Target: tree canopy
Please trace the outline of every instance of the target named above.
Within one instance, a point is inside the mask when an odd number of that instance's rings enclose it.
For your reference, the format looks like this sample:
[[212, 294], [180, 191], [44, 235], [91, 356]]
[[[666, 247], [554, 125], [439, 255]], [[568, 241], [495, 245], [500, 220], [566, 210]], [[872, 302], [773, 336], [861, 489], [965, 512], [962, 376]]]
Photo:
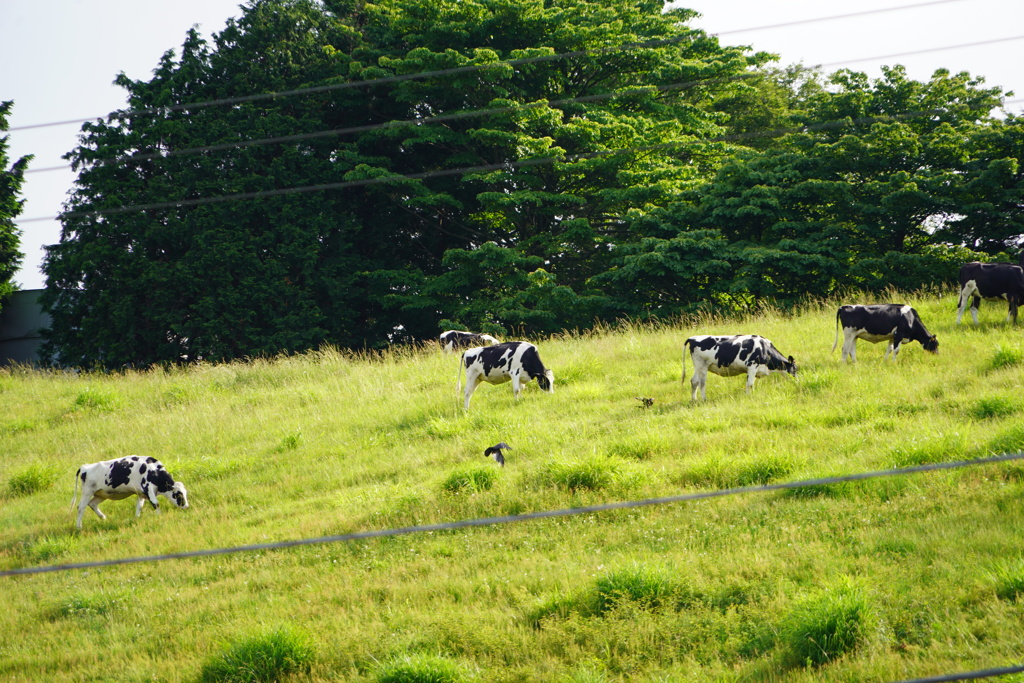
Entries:
[[[21, 213], [24, 203], [20, 196], [25, 171], [33, 156], [29, 155], [24, 156], [11, 164], [8, 157], [9, 135], [0, 136], [0, 310], [5, 300], [15, 289], [13, 278], [21, 263], [24, 255], [20, 250], [20, 232], [14, 224], [14, 219]], [[8, 131], [8, 118], [13, 107], [13, 101], [0, 102], [0, 131]]]
[[64, 363], [108, 367], [225, 359], [305, 350], [325, 343], [360, 348], [434, 337], [443, 327], [456, 326], [504, 334], [549, 333], [624, 316], [669, 315], [706, 305], [744, 306], [765, 296], [785, 301], [846, 286], [878, 287], [897, 262], [907, 286], [938, 280], [968, 249], [993, 254], [1012, 245], [1020, 231], [1019, 121], [991, 118], [1002, 92], [964, 74], [937, 73], [929, 83], [913, 82], [897, 67], [877, 82], [845, 70], [827, 79], [803, 68], [772, 69], [770, 55], [725, 45], [687, 24], [692, 11], [621, 0], [381, 0], [370, 4], [341, 0], [251, 0], [209, 43], [192, 30], [178, 53], [167, 51], [148, 82], [117, 78], [127, 93], [127, 108], [83, 126], [79, 146], [67, 155], [79, 176], [62, 218], [61, 241], [47, 250], [45, 305], [53, 319], [45, 352]]

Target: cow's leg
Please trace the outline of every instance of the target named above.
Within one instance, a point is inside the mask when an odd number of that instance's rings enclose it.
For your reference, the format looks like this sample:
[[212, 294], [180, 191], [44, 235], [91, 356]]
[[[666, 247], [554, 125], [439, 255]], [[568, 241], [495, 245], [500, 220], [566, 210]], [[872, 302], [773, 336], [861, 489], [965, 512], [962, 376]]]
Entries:
[[757, 373], [758, 366], [752, 365], [748, 367], [747, 372], [746, 393], [750, 393], [753, 389]]
[[855, 355], [856, 335], [853, 330], [844, 329], [844, 341], [842, 351], [842, 361], [845, 362], [848, 358], [855, 362]]
[[707, 369], [699, 366], [695, 364], [693, 377], [691, 379], [691, 401], [695, 401], [699, 390], [701, 394], [702, 399], [706, 400], [706, 386]]
[[464, 407], [467, 411], [469, 409], [470, 401], [472, 395], [479, 384], [481, 379], [479, 374], [467, 375], [466, 389], [465, 387], [465, 398]]
[[106, 515], [99, 509], [99, 505], [102, 500], [98, 497], [92, 496], [88, 503], [88, 507], [90, 507], [101, 520], [106, 520]]
[[978, 323], [978, 310], [980, 305], [981, 299], [979, 296], [974, 296], [971, 301], [971, 314], [973, 322], [976, 326]]
[[965, 284], [961, 291], [958, 304], [958, 312], [956, 318], [956, 324], [960, 325], [963, 314], [967, 308], [971, 292], [969, 285]]
[[512, 386], [515, 400], [518, 400], [522, 387], [521, 376], [519, 372], [514, 372], [512, 375]]

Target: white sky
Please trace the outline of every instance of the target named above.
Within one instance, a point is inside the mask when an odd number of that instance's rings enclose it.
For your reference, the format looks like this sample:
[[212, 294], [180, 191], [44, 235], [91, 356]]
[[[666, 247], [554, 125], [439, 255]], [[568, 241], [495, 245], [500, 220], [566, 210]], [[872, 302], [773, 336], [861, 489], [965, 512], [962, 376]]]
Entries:
[[[704, 15], [691, 24], [721, 36], [722, 44], [743, 45], [780, 54], [780, 64], [824, 65], [828, 73], [844, 66], [878, 76], [880, 64], [904, 64], [913, 79], [926, 80], [937, 67], [986, 77], [986, 83], [1015, 91], [1022, 100], [1006, 107], [1018, 114], [1024, 107], [1024, 0], [929, 0], [869, 0], [853, 3], [822, 0], [682, 0], [676, 4], [694, 9]], [[198, 24], [204, 36], [221, 31], [227, 18], [240, 15], [240, 0], [0, 0], [0, 100], [15, 101], [10, 128], [75, 119], [98, 118], [125, 105], [125, 92], [111, 83], [121, 70], [131, 78], [148, 80], [165, 50], [179, 48], [189, 27]], [[24, 263], [14, 281], [24, 289], [42, 288], [42, 246], [59, 241], [60, 227], [56, 221], [24, 221], [58, 214], [75, 175], [66, 170], [26, 174], [22, 197], [27, 200], [19, 222]], [[34, 153], [30, 170], [62, 165], [61, 156], [75, 147], [80, 124], [9, 131], [9, 161]], [[921, 6], [853, 18], [742, 31], [818, 18], [911, 5]], [[987, 44], [906, 55], [902, 53], [978, 43]]]

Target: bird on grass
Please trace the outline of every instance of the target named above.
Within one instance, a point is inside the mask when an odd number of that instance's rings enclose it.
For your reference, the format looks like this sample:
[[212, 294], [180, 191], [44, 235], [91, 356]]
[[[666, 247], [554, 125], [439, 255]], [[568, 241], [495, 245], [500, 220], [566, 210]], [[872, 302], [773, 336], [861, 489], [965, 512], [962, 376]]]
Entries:
[[505, 459], [502, 453], [503, 448], [504, 449], [512, 450], [510, 446], [503, 442], [499, 442], [496, 446], [488, 447], [484, 452], [485, 457], [491, 457], [503, 467], [505, 463]]

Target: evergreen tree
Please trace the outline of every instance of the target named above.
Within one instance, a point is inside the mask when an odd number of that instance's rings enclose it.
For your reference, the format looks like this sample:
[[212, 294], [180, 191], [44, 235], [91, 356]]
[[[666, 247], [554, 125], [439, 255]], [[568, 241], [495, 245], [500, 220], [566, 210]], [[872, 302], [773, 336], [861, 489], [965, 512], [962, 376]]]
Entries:
[[[300, 351], [325, 342], [354, 348], [436, 336], [440, 320], [474, 327], [531, 333], [560, 330], [568, 320], [583, 327], [616, 311], [589, 282], [609, 265], [616, 245], [630, 239], [627, 215], [660, 206], [716, 167], [727, 147], [702, 141], [724, 131], [709, 104], [733, 91], [749, 66], [767, 58], [719, 46], [715, 39], [686, 27], [689, 10], [664, 11], [660, 1], [385, 0], [375, 3], [254, 0], [209, 44], [190, 31], [178, 59], [168, 51], [150, 81], [117, 80], [128, 93], [128, 109], [84, 126], [80, 146], [68, 155], [80, 175], [63, 217], [62, 238], [47, 254], [48, 289], [44, 303], [54, 319], [46, 351], [74, 364], [110, 367]], [[336, 86], [306, 94], [190, 108], [183, 105], [314, 86]], [[228, 142], [305, 135], [302, 140], [224, 148]], [[298, 194], [292, 188], [361, 182], [373, 183]], [[257, 199], [204, 203], [206, 198], [263, 192]], [[504, 283], [482, 291], [474, 268]]]
[[[25, 201], [19, 198], [25, 170], [33, 157], [29, 155], [22, 157], [9, 166], [8, 154], [9, 136], [0, 136], [0, 310], [6, 300], [15, 289], [13, 278], [22, 262], [23, 255], [20, 251], [20, 232], [14, 224], [14, 220], [22, 211]], [[13, 107], [13, 101], [0, 102], [0, 131], [8, 131], [8, 118]]]

